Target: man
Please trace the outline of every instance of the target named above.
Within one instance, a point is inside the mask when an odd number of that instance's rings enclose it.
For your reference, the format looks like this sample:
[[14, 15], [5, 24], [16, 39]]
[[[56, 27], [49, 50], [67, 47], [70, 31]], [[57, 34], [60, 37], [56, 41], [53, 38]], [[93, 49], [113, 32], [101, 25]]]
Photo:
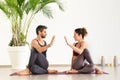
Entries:
[[47, 30], [46, 32], [47, 27], [43, 25], [39, 25], [36, 29], [36, 30], [37, 37], [36, 38], [32, 40], [31, 45], [31, 53], [28, 66], [25, 70], [20, 71], [14, 74], [20, 75], [24, 75], [35, 74], [53, 74], [57, 73], [57, 70], [48, 70], [49, 63], [48, 62], [46, 58], [46, 53], [48, 48], [50, 48], [53, 44], [55, 37], [56, 36], [53, 36], [49, 44], [47, 44], [45, 40], [42, 39], [45, 38], [47, 34]]

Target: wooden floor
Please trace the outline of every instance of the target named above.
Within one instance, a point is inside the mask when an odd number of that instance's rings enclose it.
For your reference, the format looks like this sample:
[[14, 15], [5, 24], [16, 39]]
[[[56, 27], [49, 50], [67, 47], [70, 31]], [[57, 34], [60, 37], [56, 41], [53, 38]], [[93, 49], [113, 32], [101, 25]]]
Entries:
[[[100, 68], [106, 72], [110, 73], [108, 74], [101, 74], [103, 75], [99, 74], [77, 74], [63, 75], [54, 75], [50, 74], [40, 75], [36, 75], [22, 76], [10, 76], [8, 75], [18, 70], [14, 70], [10, 68], [6, 68], [4, 67], [0, 68], [0, 80], [120, 80], [120, 66], [117, 67], [98, 67]], [[70, 69], [69, 66], [63, 66], [57, 67], [59, 66], [55, 67], [57, 66], [53, 66], [48, 69], [57, 69], [58, 71], [62, 71]]]

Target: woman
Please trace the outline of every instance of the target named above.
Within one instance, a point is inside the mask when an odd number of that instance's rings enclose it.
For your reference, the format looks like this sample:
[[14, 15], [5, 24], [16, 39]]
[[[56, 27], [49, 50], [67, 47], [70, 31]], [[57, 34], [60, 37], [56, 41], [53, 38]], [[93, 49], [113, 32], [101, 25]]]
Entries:
[[66, 71], [66, 73], [70, 73], [74, 74], [81, 73], [86, 74], [95, 73], [102, 74], [103, 72], [96, 67], [93, 62], [89, 52], [87, 48], [87, 45], [85, 41], [84, 42], [84, 38], [87, 34], [87, 30], [84, 28], [79, 28], [75, 29], [74, 33], [74, 37], [75, 41], [78, 41], [76, 43], [72, 44], [68, 43], [67, 39], [65, 36], [64, 38], [68, 46], [72, 48], [73, 49], [73, 53], [71, 66], [71, 70]]

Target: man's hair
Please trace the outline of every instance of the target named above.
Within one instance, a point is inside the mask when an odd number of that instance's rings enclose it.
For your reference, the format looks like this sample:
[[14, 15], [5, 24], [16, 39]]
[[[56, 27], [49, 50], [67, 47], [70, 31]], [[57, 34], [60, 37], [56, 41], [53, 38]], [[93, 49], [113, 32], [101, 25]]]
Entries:
[[45, 29], [46, 29], [48, 28], [44, 25], [39, 25], [36, 29], [36, 34], [38, 35], [39, 30], [41, 32]]

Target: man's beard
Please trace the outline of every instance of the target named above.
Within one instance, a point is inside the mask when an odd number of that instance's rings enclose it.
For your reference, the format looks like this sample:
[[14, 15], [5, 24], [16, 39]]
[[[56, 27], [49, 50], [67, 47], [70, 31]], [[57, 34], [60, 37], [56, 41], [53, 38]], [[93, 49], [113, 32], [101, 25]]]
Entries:
[[42, 36], [40, 37], [45, 38], [47, 36]]

